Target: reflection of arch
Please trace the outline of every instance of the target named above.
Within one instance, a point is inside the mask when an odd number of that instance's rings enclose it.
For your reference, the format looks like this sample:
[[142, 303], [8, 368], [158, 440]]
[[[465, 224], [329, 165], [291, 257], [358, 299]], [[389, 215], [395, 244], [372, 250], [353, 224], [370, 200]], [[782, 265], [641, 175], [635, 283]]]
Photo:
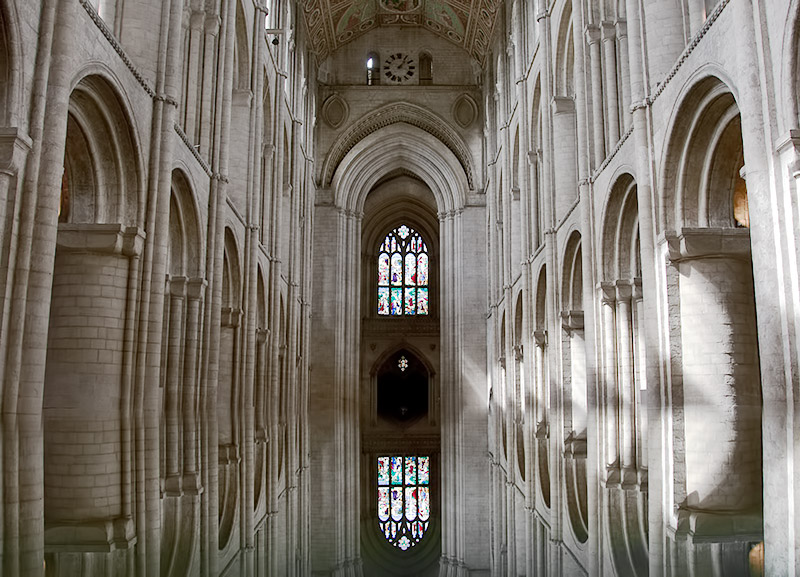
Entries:
[[143, 190], [140, 177], [140, 160], [139, 149], [130, 118], [117, 91], [106, 78], [98, 75], [82, 77], [70, 96], [65, 155], [65, 174], [70, 197], [68, 223], [109, 223], [114, 222], [133, 224], [141, 221], [142, 199]]
[[456, 158], [467, 179], [468, 188], [473, 188], [473, 173], [471, 155], [468, 148], [459, 135], [444, 121], [434, 114], [423, 108], [409, 103], [395, 103], [383, 107], [366, 115], [356, 124], [341, 135], [331, 147], [323, 166], [323, 184], [327, 186], [332, 183], [335, 173], [339, 173], [339, 166], [352, 149], [367, 139], [375, 132], [399, 123], [410, 125], [430, 134], [448, 149]]

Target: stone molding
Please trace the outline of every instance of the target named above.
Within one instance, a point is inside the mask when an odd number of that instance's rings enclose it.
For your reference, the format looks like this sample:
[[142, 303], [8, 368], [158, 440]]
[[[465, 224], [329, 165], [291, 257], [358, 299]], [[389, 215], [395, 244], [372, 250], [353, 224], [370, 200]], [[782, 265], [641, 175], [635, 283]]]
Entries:
[[474, 187], [474, 182], [471, 158], [471, 153], [458, 134], [436, 115], [419, 106], [408, 103], [401, 102], [385, 106], [364, 116], [361, 120], [339, 136], [328, 152], [323, 167], [322, 187], [327, 187], [331, 185], [336, 170], [347, 154], [352, 149], [367, 136], [381, 129], [397, 123], [404, 123], [417, 127], [438, 139], [455, 155], [465, 172], [470, 190]]

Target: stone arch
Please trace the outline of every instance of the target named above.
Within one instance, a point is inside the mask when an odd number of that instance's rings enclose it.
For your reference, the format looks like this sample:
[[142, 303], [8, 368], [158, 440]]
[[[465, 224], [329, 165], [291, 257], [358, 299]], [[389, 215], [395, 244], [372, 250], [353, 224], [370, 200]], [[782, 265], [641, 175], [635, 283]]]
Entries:
[[196, 200], [194, 189], [186, 172], [181, 169], [174, 169], [172, 175], [172, 191], [170, 205], [170, 236], [169, 241], [172, 246], [168, 268], [168, 272], [172, 275], [192, 277], [199, 277], [202, 273], [205, 257], [202, 250], [205, 245], [198, 206]]
[[18, 27], [19, 17], [16, 10], [15, 3], [4, 2], [0, 6], [0, 126], [14, 126], [17, 120], [21, 86], [20, 85], [20, 45]]
[[660, 184], [662, 195], [660, 205], [660, 229], [667, 232], [678, 231], [684, 227], [709, 227], [734, 228], [733, 195], [725, 195], [740, 178], [739, 170], [744, 164], [740, 116], [735, 96], [727, 83], [718, 76], [706, 72], [687, 89], [671, 121]]
[[428, 186], [436, 197], [437, 210], [441, 213], [447, 213], [463, 208], [469, 186], [467, 176], [455, 155], [438, 139], [422, 129], [403, 123], [396, 123], [371, 134], [354, 146], [340, 164], [332, 181], [337, 206], [357, 212], [361, 212], [366, 195], [384, 175], [398, 169], [406, 168], [419, 176]]
[[555, 92], [556, 96], [569, 97], [574, 96], [574, 55], [572, 9], [571, 2], [566, 2], [560, 16], [555, 49], [555, 63], [554, 70]]
[[413, 104], [400, 102], [385, 106], [366, 115], [357, 123], [340, 135], [332, 146], [324, 162], [322, 180], [324, 186], [331, 185], [337, 173], [341, 172], [339, 168], [354, 147], [358, 146], [376, 132], [396, 124], [410, 125], [429, 134], [447, 149], [456, 159], [467, 179], [467, 187], [471, 190], [474, 186], [474, 180], [471, 153], [461, 138], [445, 121], [426, 109]]
[[77, 81], [70, 97], [67, 126], [64, 189], [68, 190], [69, 204], [62, 222], [76, 223], [118, 223], [133, 225], [142, 222], [144, 193], [138, 141], [128, 111], [118, 90], [106, 76], [96, 73], [82, 77]]
[[250, 86], [250, 49], [251, 43], [249, 39], [247, 18], [246, 17], [241, 0], [236, 0], [236, 6], [234, 52], [234, 81], [233, 85], [234, 89], [243, 90], [248, 90]]
[[631, 173], [624, 173], [618, 176], [612, 188], [604, 211], [601, 249], [602, 275], [605, 280], [611, 281], [624, 278], [628, 279], [640, 276], [641, 260], [639, 252], [638, 227], [638, 211], [636, 183]]

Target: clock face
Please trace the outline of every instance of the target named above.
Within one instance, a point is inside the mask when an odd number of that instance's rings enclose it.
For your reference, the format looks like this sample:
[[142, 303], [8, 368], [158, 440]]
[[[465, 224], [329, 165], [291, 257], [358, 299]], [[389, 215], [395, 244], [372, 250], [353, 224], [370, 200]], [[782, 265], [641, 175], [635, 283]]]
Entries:
[[400, 83], [405, 82], [411, 79], [415, 73], [416, 69], [416, 65], [409, 55], [401, 53], [396, 53], [387, 58], [383, 66], [383, 73], [387, 80], [392, 83]]

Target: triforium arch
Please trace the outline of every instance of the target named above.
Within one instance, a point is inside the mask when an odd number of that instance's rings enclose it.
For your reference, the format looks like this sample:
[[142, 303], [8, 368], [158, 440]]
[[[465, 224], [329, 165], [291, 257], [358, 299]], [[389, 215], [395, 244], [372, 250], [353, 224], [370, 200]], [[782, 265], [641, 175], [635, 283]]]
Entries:
[[[688, 556], [699, 569], [714, 563], [709, 542], [720, 548], [732, 571], [747, 571], [749, 548], [763, 536], [761, 420], [762, 404], [756, 308], [751, 251], [746, 176], [741, 119], [734, 92], [719, 76], [704, 75], [687, 87], [678, 107], [680, 122], [676, 119], [668, 136], [662, 192], [666, 284], [675, 289], [667, 294], [670, 331], [672, 391], [677, 398], [672, 409], [684, 426], [675, 428], [673, 442], [685, 447], [683, 458], [673, 460], [673, 478], [665, 480], [677, 517], [676, 538], [670, 546]], [[713, 450], [706, 444], [709, 437], [720, 441]]]

